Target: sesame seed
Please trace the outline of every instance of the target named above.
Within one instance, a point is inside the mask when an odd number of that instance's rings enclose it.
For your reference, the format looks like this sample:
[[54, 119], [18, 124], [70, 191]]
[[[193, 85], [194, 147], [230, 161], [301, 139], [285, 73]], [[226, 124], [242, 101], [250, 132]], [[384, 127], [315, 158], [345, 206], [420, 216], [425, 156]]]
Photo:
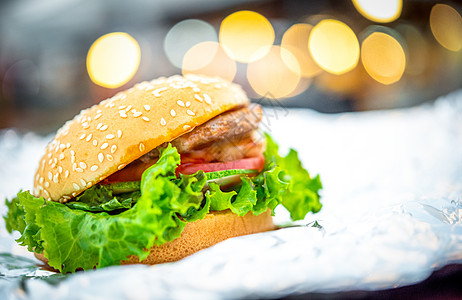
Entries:
[[172, 117], [175, 117], [176, 115], [176, 113], [174, 109], [171, 109], [170, 113]]
[[75, 163], [73, 163], [72, 170], [75, 171], [77, 167], [77, 164]]
[[127, 164], [121, 164], [118, 166], [118, 170], [119, 170], [123, 169], [126, 165]]
[[71, 163], [74, 163], [75, 161], [75, 156], [71, 156]]
[[195, 97], [195, 99], [201, 102], [204, 100], [200, 97], [200, 96], [196, 94], [194, 97]]
[[80, 189], [80, 187], [77, 183], [73, 183], [73, 187], [76, 189]]
[[144, 109], [147, 111], [150, 111], [150, 106], [148, 105], [144, 105]]
[[160, 97], [160, 95], [161, 97], [160, 92], [166, 91], [164, 90], [167, 90], [167, 87], [162, 87], [164, 88], [159, 88], [153, 91], [152, 94], [156, 97]]
[[95, 171], [98, 169], [98, 165], [94, 165], [89, 169], [94, 172]]
[[70, 151], [71, 155], [74, 156], [75, 155], [75, 151], [71, 150]]
[[79, 165], [82, 169], [86, 169], [87, 166], [86, 163], [82, 162], [80, 162]]
[[54, 177], [53, 175], [53, 182], [58, 183], [58, 179], [59, 173], [56, 173]]
[[103, 143], [100, 149], [103, 150], [107, 148], [109, 146], [108, 143], [104, 142], [106, 143]]
[[118, 138], [120, 138], [122, 135], [122, 131], [120, 130], [117, 131]]
[[81, 179], [81, 183], [84, 188], [87, 184], [85, 180], [83, 179]]
[[62, 173], [63, 169], [61, 166], [58, 166], [58, 172], [61, 173]]
[[50, 185], [49, 182], [45, 182], [45, 184], [44, 184], [47, 189]]
[[99, 153], [98, 156], [98, 160], [101, 162], [103, 162], [104, 158], [104, 155], [101, 153]]
[[125, 111], [119, 111], [120, 116], [123, 118], [127, 118], [127, 115]]
[[194, 116], [196, 114], [194, 112], [188, 109], [187, 112], [188, 115]]
[[39, 174], [37, 173], [35, 177], [35, 181], [37, 181], [39, 178]]
[[117, 149], [117, 146], [116, 145], [112, 145], [111, 147], [111, 151], [112, 155]]
[[81, 135], [79, 139], [81, 140], [85, 138], [86, 134], [85, 133]]
[[182, 107], [186, 106], [185, 105], [183, 101], [181, 100], [177, 100], [177, 104]]
[[107, 154], [106, 157], [108, 160], [109, 161], [113, 161], [113, 156], [109, 154]]
[[65, 157], [63, 153], [62, 152], [59, 156], [60, 161], [61, 160], [65, 158], [63, 157]]
[[96, 146], [98, 145], [98, 141], [96, 140], [97, 139], [93, 140], [93, 145]]
[[106, 135], [107, 140], [108, 139], [112, 139], [115, 138], [115, 135], [111, 134], [110, 134]]
[[82, 124], [82, 127], [85, 129], [87, 129], [90, 125], [86, 122]]
[[145, 149], [145, 147], [143, 143], [141, 143], [140, 142], [139, 147], [140, 152], [143, 152]]
[[65, 144], [60, 144], [59, 147], [60, 149], [64, 149], [65, 148]]
[[47, 200], [50, 201], [51, 200], [50, 195], [48, 191], [44, 189], [45, 190], [43, 190], [46, 195], [48, 198]]
[[52, 173], [50, 172], [48, 172], [48, 179], [51, 180], [52, 180]]
[[69, 175], [69, 170], [66, 170], [65, 173], [65, 177], [66, 179]]
[[140, 116], [143, 114], [140, 112], [135, 111], [134, 113], [133, 111], [133, 115], [135, 118]]
[[164, 118], [163, 119], [162, 117], [160, 121], [161, 125], [165, 126], [166, 124], [166, 122]]
[[40, 177], [39, 183], [42, 184], [43, 184], [44, 178], [42, 177]]
[[207, 104], [212, 104], [210, 96], [206, 94], [203, 94], [204, 100]]
[[52, 154], [53, 153], [48, 153], [48, 158], [50, 158]]
[[148, 122], [151, 120], [145, 116], [142, 117], [142, 118], [144, 121]]
[[132, 106], [133, 105], [129, 105], [125, 110], [125, 112], [127, 112], [131, 110]]
[[78, 166], [75, 170], [80, 173], [84, 172], [83, 171], [83, 169], [79, 167]]
[[193, 87], [193, 91], [196, 92], [200, 92], [200, 89], [196, 87]]
[[55, 165], [57, 162], [57, 158], [54, 158], [53, 161]]
[[100, 129], [100, 131], [103, 131], [107, 129], [108, 127], [108, 125], [103, 125]]
[[102, 115], [103, 114], [97, 114], [94, 119], [96, 120], [100, 118]]
[[103, 111], [99, 109], [98, 111], [97, 109], [97, 114], [103, 113], [101, 112]]
[[99, 123], [96, 128], [99, 130], [103, 125], [102, 123]]
[[189, 107], [191, 105], [190, 101], [187, 101], [185, 105], [187, 107]]
[[183, 128], [184, 130], [188, 130], [191, 129], [191, 126], [187, 125], [184, 125]]
[[67, 143], [66, 146], [67, 149], [69, 149], [71, 145], [70, 143]]

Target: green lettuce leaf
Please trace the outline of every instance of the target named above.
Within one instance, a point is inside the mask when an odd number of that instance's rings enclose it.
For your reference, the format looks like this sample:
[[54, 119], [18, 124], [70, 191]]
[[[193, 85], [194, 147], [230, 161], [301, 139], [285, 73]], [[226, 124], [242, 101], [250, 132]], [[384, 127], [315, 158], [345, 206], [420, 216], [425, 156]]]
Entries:
[[34, 197], [28, 192], [21, 192], [10, 201], [6, 201], [8, 212], [4, 218], [8, 231], [18, 230], [22, 235], [17, 241], [32, 251], [44, 254], [49, 260], [49, 265], [63, 272], [73, 272], [78, 269], [90, 269], [119, 264], [129, 256], [134, 255], [144, 260], [153, 245], [160, 245], [179, 237], [186, 223], [202, 219], [212, 210], [230, 210], [238, 215], [242, 216], [250, 212], [256, 215], [260, 214], [281, 204], [289, 210], [293, 219], [303, 219], [308, 212], [317, 212], [321, 207], [318, 193], [322, 186], [318, 176], [312, 179], [306, 170], [302, 167], [295, 151], [291, 151], [287, 156], [281, 157], [278, 153], [278, 147], [268, 135], [264, 171], [254, 177], [242, 176], [240, 185], [231, 190], [222, 191], [216, 182], [207, 182], [207, 176], [202, 170], [190, 175], [176, 175], [175, 171], [180, 162], [180, 157], [176, 149], [170, 145], [160, 151], [159, 161], [145, 171], [140, 182], [131, 182], [108, 185], [96, 185], [78, 196], [75, 201], [64, 204]]
[[[44, 198], [35, 198], [28, 192], [21, 192], [7, 205], [12, 208], [6, 218], [10, 230], [19, 230], [22, 235], [18, 241], [33, 251], [44, 254], [49, 260], [49, 265], [63, 272], [73, 272], [77, 269], [93, 269], [118, 264], [130, 255], [135, 255], [143, 259], [147, 256], [149, 248], [156, 244], [161, 244], [179, 237], [186, 221], [180, 219], [183, 214], [185, 219], [193, 220], [203, 217], [208, 211], [208, 207], [201, 207], [202, 203], [198, 196], [205, 183], [203, 172], [197, 174], [176, 178], [175, 170], [180, 162], [180, 157], [175, 148], [170, 145], [162, 151], [158, 162], [145, 171], [141, 183], [142, 194], [133, 207], [113, 216], [105, 212], [95, 213], [73, 208], [58, 202], [45, 201]], [[98, 190], [103, 196], [107, 191]], [[92, 206], [96, 203], [85, 203]], [[111, 203], [112, 199], [105, 203]]]
[[[296, 151], [291, 149], [287, 155], [283, 157], [278, 154], [278, 146], [267, 133], [266, 135], [267, 147], [265, 154], [265, 170], [275, 168], [277, 176], [272, 176], [267, 184], [267, 188], [273, 191], [269, 193], [276, 196], [280, 199], [280, 203], [289, 211], [293, 220], [302, 220], [310, 212], [316, 213], [323, 207], [319, 200], [320, 198], [319, 192], [322, 188], [322, 184], [319, 175], [313, 178], [311, 178], [307, 170], [303, 168]], [[286, 185], [283, 189], [281, 184]], [[279, 188], [279, 193], [276, 192]]]
[[64, 204], [73, 209], [78, 209], [91, 212], [102, 212], [104, 211], [109, 212], [116, 211], [115, 214], [130, 208], [135, 204], [141, 195], [140, 188], [140, 184], [139, 180], [134, 182], [126, 182], [103, 185], [97, 184], [86, 190], [75, 198], [75, 200]]

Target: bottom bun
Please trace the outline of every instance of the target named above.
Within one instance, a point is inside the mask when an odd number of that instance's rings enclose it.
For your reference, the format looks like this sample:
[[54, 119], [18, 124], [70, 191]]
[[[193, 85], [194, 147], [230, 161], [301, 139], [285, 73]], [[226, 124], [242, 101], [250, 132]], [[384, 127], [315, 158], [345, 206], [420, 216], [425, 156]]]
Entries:
[[[249, 213], [242, 217], [235, 214], [228, 210], [222, 211], [212, 212], [206, 215], [204, 219], [196, 221], [191, 223], [187, 223], [180, 237], [170, 242], [157, 246], [152, 247], [149, 254], [146, 259], [139, 261], [138, 256], [129, 256], [127, 260], [120, 262], [123, 264], [156, 264], [177, 261], [194, 253], [216, 244], [229, 238], [272, 230], [276, 228], [272, 219], [270, 210], [257, 216]], [[34, 253], [37, 258], [45, 263], [49, 261], [41, 254]]]

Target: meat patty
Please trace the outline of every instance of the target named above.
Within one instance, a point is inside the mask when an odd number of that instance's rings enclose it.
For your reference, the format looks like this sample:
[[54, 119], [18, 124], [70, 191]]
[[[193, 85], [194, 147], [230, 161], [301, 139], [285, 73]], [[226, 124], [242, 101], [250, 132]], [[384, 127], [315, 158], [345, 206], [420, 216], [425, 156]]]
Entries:
[[[262, 109], [260, 105], [256, 104], [250, 104], [249, 106], [223, 113], [217, 116], [203, 124], [195, 128], [191, 131], [171, 141], [172, 145], [177, 148], [179, 153], [187, 153], [191, 151], [205, 148], [209, 146], [213, 143], [223, 143], [232, 142], [239, 138], [243, 138], [259, 127], [258, 125], [262, 118]], [[140, 158], [140, 160], [146, 163], [159, 157], [158, 149], [154, 149]], [[162, 147], [166, 147], [167, 143], [163, 143]]]
[[206, 147], [211, 143], [227, 141], [231, 141], [238, 137], [240, 137], [256, 129], [262, 118], [262, 110], [260, 105], [256, 104], [250, 104], [250, 105], [237, 110], [223, 113], [203, 124], [197, 127], [193, 130], [177, 138], [170, 143], [178, 149], [180, 154], [191, 150], [200, 149]]

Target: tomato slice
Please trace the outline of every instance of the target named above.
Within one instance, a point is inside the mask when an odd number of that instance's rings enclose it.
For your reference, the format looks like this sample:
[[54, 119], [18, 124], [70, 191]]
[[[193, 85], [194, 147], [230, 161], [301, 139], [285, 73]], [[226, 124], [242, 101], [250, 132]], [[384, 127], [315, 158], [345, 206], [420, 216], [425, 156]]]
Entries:
[[[202, 169], [205, 172], [211, 172], [235, 169], [244, 169], [262, 171], [265, 162], [263, 154], [259, 156], [241, 159], [227, 162], [205, 163], [196, 160], [186, 159], [182, 158], [182, 162], [176, 170], [176, 173], [188, 174], [192, 174]], [[143, 172], [153, 164], [151, 163], [142, 163], [140, 160], [129, 165], [125, 168], [119, 171], [114, 173], [102, 181], [101, 184], [107, 184], [119, 182], [134, 181], [140, 180]]]
[[202, 170], [207, 173], [208, 172], [212, 172], [224, 170], [239, 169], [244, 169], [261, 171], [264, 166], [265, 160], [263, 155], [259, 155], [259, 156], [241, 159], [227, 162], [205, 163], [183, 163], [177, 167], [177, 173], [188, 174], [192, 174], [200, 170]]

